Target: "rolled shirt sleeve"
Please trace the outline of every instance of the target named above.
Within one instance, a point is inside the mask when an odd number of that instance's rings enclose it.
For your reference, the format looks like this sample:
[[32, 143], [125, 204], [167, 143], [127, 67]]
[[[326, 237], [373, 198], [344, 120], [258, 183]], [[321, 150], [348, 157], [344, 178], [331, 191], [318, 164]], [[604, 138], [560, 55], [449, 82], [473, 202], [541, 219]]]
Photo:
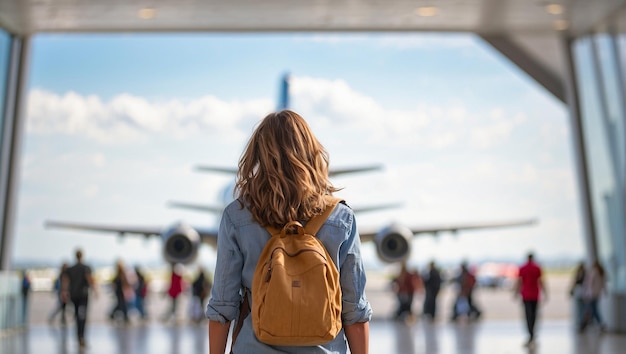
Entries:
[[354, 216], [352, 215], [349, 235], [339, 249], [340, 271], [340, 279], [342, 291], [342, 321], [344, 325], [350, 325], [359, 322], [366, 322], [371, 320], [372, 310], [370, 305], [366, 298], [365, 293], [366, 276], [360, 252], [360, 237], [358, 233]]
[[214, 282], [211, 293], [211, 297], [207, 306], [206, 313], [206, 317], [210, 320], [219, 322], [223, 324], [236, 319], [239, 313], [240, 306], [242, 299], [241, 291], [242, 287], [242, 281], [243, 257], [235, 238], [236, 232], [235, 226], [231, 221], [227, 213], [224, 213], [221, 220], [217, 240], [217, 257], [214, 278]]

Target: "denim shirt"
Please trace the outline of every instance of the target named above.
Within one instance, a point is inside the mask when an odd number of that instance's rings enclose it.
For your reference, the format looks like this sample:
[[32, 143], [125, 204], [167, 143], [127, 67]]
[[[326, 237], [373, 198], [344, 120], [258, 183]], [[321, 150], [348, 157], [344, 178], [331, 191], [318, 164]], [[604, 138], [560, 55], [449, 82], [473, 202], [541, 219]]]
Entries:
[[[252, 280], [259, 256], [266, 243], [272, 236], [254, 220], [251, 212], [236, 200], [227, 206], [223, 213], [218, 233], [217, 258], [211, 297], [206, 312], [207, 319], [223, 323], [237, 319], [242, 298], [241, 293], [242, 286], [250, 290], [252, 284]], [[371, 318], [372, 310], [364, 292], [366, 277], [360, 253], [360, 239], [352, 210], [344, 204], [339, 203], [316, 235], [324, 245], [339, 270], [342, 293], [342, 322], [344, 326], [360, 322], [368, 322]], [[343, 330], [331, 341], [320, 346], [300, 347], [272, 346], [259, 342], [253, 333], [251, 316], [248, 315], [237, 338], [234, 349], [234, 353], [347, 353], [347, 344]]]

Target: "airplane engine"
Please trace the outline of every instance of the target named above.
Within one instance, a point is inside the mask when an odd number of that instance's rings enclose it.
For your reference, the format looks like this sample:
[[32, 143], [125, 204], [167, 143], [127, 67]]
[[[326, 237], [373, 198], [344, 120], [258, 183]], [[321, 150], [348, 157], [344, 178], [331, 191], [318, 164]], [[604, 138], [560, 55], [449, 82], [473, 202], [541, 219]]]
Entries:
[[200, 245], [201, 241], [200, 237], [196, 230], [186, 225], [181, 224], [171, 227], [170, 229], [163, 233], [163, 240], [164, 248], [163, 253], [166, 260], [172, 264], [179, 263], [185, 264], [192, 263], [197, 258], [199, 245]]
[[411, 242], [413, 234], [408, 228], [397, 225], [391, 225], [383, 229], [376, 235], [375, 242], [378, 255], [380, 259], [388, 263], [401, 262], [407, 259], [411, 253]]

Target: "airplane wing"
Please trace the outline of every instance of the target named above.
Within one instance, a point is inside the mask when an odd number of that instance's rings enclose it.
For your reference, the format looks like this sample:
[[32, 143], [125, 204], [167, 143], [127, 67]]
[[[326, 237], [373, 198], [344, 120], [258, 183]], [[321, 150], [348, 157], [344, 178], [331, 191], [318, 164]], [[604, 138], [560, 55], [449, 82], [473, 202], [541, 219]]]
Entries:
[[[409, 230], [413, 233], [413, 237], [419, 234], [427, 234], [429, 233], [435, 235], [442, 232], [448, 232], [455, 233], [459, 231], [504, 228], [520, 226], [527, 226], [535, 224], [539, 221], [535, 219], [524, 219], [518, 220], [496, 222], [470, 223], [464, 224], [448, 224], [414, 227], [409, 227]], [[380, 228], [365, 228], [359, 231], [360, 237], [362, 241], [373, 241], [378, 233], [380, 232]]]
[[201, 204], [181, 202], [169, 202], [168, 204], [170, 207], [188, 209], [204, 212], [208, 212], [216, 214], [220, 214], [224, 208], [221, 206]]
[[[223, 207], [215, 206], [216, 205], [201, 204], [181, 202], [170, 202], [167, 204], [171, 207], [187, 209], [203, 212], [208, 212], [216, 214], [220, 214], [223, 210]], [[387, 204], [382, 204], [366, 206], [356, 207], [352, 207], [353, 211], [358, 214], [368, 212], [386, 209], [396, 208], [401, 207], [404, 203], [391, 203]]]
[[[350, 168], [330, 169], [329, 172], [329, 176], [331, 177], [348, 174], [373, 171], [382, 169], [382, 165], [370, 165], [368, 166], [354, 167]], [[238, 172], [237, 168], [223, 167], [216, 166], [200, 165], [201, 166], [196, 166], [196, 170], [206, 172], [217, 172], [230, 174], [234, 175]]]
[[371, 165], [369, 166], [356, 167], [348, 168], [341, 168], [337, 169], [333, 168], [329, 169], [329, 175], [330, 177], [334, 177], [340, 175], [350, 174], [355, 173], [366, 172], [378, 170], [382, 170], [382, 165]]
[[237, 174], [238, 170], [237, 168], [223, 167], [216, 166], [200, 165], [201, 166], [196, 166], [196, 170], [204, 172], [217, 172], [235, 175]]
[[[144, 235], [146, 238], [154, 236], [161, 236], [167, 229], [166, 227], [158, 226], [140, 226], [118, 225], [110, 225], [83, 223], [56, 221], [46, 221], [44, 225], [48, 228], [53, 228], [77, 230], [82, 231], [91, 231], [109, 233], [116, 233], [123, 237], [126, 234]], [[211, 245], [216, 245], [217, 235], [217, 229], [199, 228], [192, 227], [199, 235], [203, 241]]]
[[388, 204], [382, 204], [366, 206], [361, 206], [351, 207], [354, 213], [359, 214], [367, 212], [375, 211], [379, 210], [395, 208], [401, 207], [404, 203], [390, 203]]
[[165, 227], [155, 226], [150, 226], [146, 227], [140, 226], [120, 226], [96, 224], [56, 221], [46, 221], [45, 226], [48, 228], [56, 228], [77, 230], [90, 231], [94, 231], [110, 233], [117, 233], [123, 236], [125, 234], [139, 234], [147, 237], [154, 236], [159, 236], [163, 231]]

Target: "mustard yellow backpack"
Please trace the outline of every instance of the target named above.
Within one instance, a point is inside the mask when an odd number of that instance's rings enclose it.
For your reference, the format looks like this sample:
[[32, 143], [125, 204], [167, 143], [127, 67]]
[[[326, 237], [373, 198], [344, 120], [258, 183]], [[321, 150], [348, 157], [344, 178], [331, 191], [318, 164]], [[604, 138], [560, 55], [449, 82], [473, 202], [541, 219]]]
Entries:
[[341, 290], [338, 270], [323, 244], [315, 235], [331, 213], [340, 199], [328, 197], [328, 208], [321, 214], [310, 219], [304, 228], [298, 221], [289, 222], [280, 230], [270, 227], [266, 228], [272, 236], [263, 249], [256, 267], [252, 283], [252, 323], [257, 340], [270, 345], [291, 346], [309, 346], [323, 344], [335, 338], [342, 328], [341, 315]]

